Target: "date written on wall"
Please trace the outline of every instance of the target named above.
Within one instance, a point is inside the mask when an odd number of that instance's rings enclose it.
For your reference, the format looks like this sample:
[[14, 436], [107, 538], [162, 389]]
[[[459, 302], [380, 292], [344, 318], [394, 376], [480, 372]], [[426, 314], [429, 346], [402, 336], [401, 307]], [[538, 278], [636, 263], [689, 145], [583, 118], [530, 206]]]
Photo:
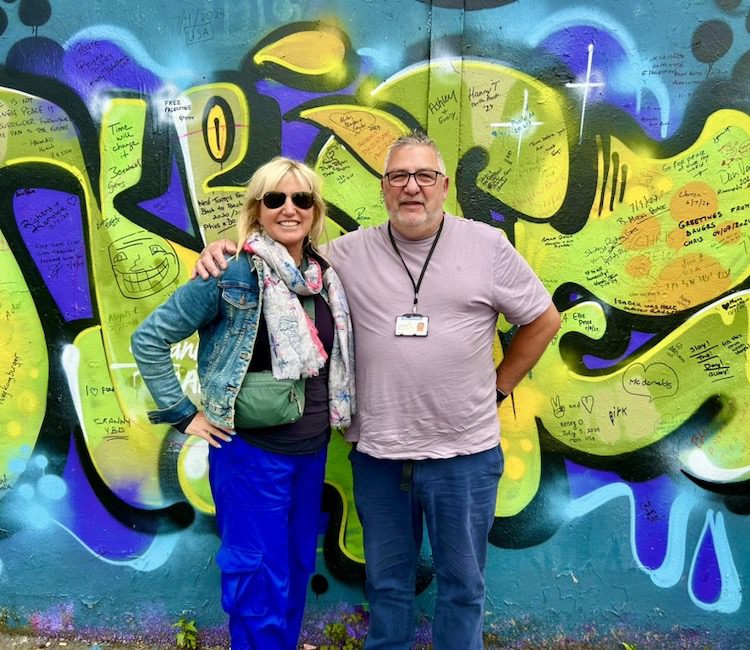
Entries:
[[215, 37], [214, 24], [224, 21], [224, 11], [220, 9], [204, 10], [200, 10], [193, 11], [183, 11], [180, 15], [175, 17], [176, 26], [177, 32], [184, 35], [186, 44], [190, 45], [196, 43], [210, 41]]

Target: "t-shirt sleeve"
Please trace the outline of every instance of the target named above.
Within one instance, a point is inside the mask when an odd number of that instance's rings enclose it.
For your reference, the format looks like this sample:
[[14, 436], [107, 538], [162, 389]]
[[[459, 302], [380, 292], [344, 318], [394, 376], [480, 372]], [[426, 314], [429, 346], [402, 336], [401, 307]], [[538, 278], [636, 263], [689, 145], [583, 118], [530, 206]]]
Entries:
[[327, 242], [321, 246], [321, 252], [325, 259], [334, 267], [337, 263], [341, 263], [343, 257], [342, 242], [343, 236]]
[[551, 302], [551, 296], [524, 258], [517, 252], [506, 238], [499, 234], [495, 251], [494, 284], [495, 307], [511, 323], [517, 325], [526, 325], [542, 314], [549, 306]]
[[354, 263], [352, 258], [356, 258], [361, 248], [363, 230], [362, 228], [346, 233], [324, 244], [320, 249], [322, 254], [329, 263], [337, 270], [337, 265], [339, 267]]

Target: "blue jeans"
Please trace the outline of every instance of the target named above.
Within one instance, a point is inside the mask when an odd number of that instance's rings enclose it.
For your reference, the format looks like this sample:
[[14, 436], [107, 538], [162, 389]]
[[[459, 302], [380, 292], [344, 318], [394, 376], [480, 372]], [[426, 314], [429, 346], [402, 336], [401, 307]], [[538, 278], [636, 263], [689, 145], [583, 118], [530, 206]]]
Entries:
[[366, 589], [370, 607], [370, 627], [365, 646], [368, 650], [410, 650], [414, 640], [414, 607], [416, 571], [424, 520], [432, 549], [437, 585], [437, 594], [433, 625], [434, 650], [481, 650], [485, 594], [484, 571], [489, 531], [494, 519], [498, 483], [503, 469], [503, 456], [498, 447], [484, 452], [451, 458], [408, 462], [373, 458], [354, 449], [350, 455], [353, 471], [355, 503], [363, 526], [367, 581]]
[[312, 454], [290, 455], [267, 451], [256, 447], [237, 436], [219, 449], [209, 447], [209, 479], [216, 508], [216, 521], [221, 543], [216, 560], [221, 572], [222, 605], [228, 616], [232, 650], [294, 650], [297, 646], [303, 615], [309, 577], [314, 570], [326, 455], [326, 448]]

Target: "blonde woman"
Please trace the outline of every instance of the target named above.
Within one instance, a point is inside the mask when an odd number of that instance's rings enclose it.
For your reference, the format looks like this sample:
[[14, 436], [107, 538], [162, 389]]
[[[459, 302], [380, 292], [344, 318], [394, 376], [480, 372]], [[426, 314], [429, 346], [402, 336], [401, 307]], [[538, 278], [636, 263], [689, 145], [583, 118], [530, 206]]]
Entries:
[[[209, 476], [221, 545], [216, 559], [221, 571], [222, 604], [229, 617], [232, 650], [291, 650], [297, 647], [309, 577], [313, 571], [327, 445], [332, 427], [347, 428], [355, 408], [352, 329], [347, 301], [337, 275], [318, 252], [317, 245], [324, 228], [325, 209], [317, 175], [305, 164], [280, 156], [260, 167], [249, 181], [239, 222], [238, 254], [231, 259], [221, 277], [188, 282], [143, 321], [132, 337], [132, 350], [144, 380], [158, 407], [148, 414], [152, 422], [167, 422], [186, 434], [203, 438], [209, 446]], [[275, 398], [260, 398], [247, 379], [262, 375], [273, 377], [274, 388], [303, 380], [304, 407], [296, 420], [274, 425], [254, 424], [255, 411], [277, 411]], [[171, 366], [170, 347], [198, 330], [200, 338], [198, 364], [202, 393], [202, 409], [198, 409], [183, 392]]]

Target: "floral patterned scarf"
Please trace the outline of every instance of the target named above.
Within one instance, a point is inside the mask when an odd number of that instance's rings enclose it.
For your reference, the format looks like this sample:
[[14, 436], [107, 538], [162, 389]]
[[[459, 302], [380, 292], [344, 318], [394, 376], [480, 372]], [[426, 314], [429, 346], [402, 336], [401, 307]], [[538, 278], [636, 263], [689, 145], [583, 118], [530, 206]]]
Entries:
[[331, 425], [338, 428], [347, 428], [356, 409], [354, 373], [353, 336], [348, 303], [341, 282], [333, 268], [329, 267], [324, 271], [317, 260], [308, 255], [304, 273], [299, 269], [285, 247], [262, 232], [251, 234], [244, 245], [244, 250], [262, 261], [262, 308], [269, 335], [273, 376], [277, 379], [293, 379], [316, 376], [327, 361], [327, 355], [320, 340], [314, 322], [310, 319], [298, 298], [324, 292], [333, 318], [335, 334], [329, 365], [329, 415]]

